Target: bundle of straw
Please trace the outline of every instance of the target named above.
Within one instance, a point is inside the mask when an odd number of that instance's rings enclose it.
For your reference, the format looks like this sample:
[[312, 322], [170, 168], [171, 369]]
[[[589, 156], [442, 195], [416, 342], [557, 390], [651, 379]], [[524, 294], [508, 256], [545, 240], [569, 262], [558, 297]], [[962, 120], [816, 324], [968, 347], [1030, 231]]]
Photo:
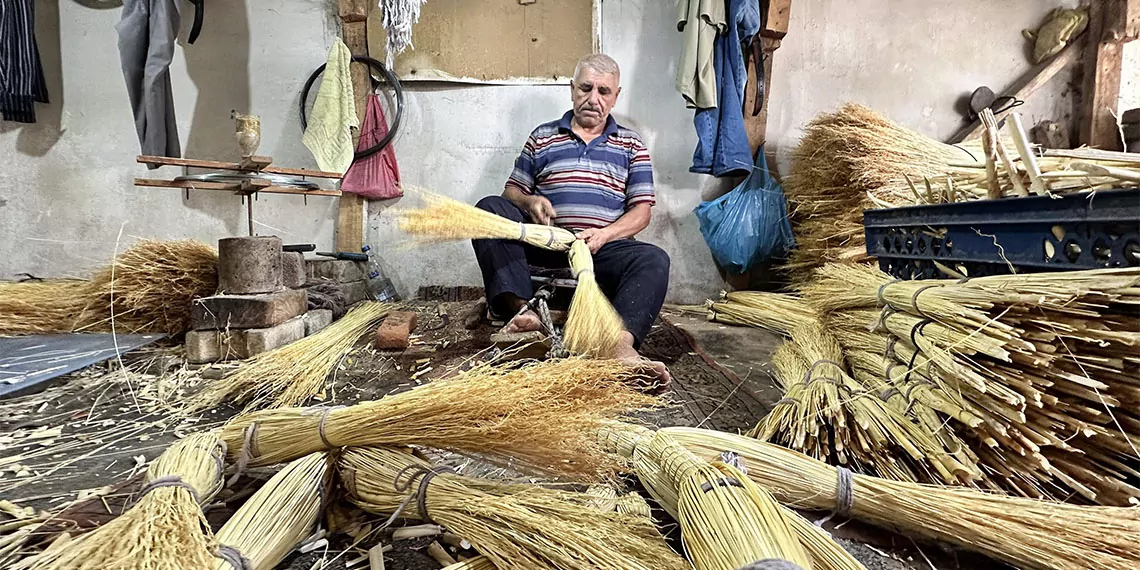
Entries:
[[[324, 509], [330, 488], [332, 470], [330, 456], [322, 452], [307, 455], [290, 463], [270, 479], [239, 508], [217, 533], [216, 540], [234, 561], [243, 559], [251, 570], [271, 570], [305, 539], [310, 537]], [[228, 570], [239, 567], [226, 560], [219, 560], [214, 566], [214, 570]]]
[[236, 417], [221, 432], [238, 460], [254, 465], [274, 464], [320, 450], [351, 445], [421, 445], [481, 456], [516, 467], [586, 479], [600, 478], [621, 468], [619, 459], [603, 454], [592, 433], [597, 422], [659, 405], [660, 401], [630, 388], [639, 378], [637, 370], [612, 360], [572, 358], [501, 368], [484, 364], [452, 378], [440, 380], [383, 399], [342, 408], [290, 408], [266, 410]]
[[82, 280], [35, 281], [19, 283], [0, 283], [0, 335], [37, 334], [56, 332], [98, 332], [114, 330], [120, 332], [162, 332], [172, 335], [180, 334], [189, 328], [191, 300], [212, 294], [217, 286], [216, 266], [217, 254], [211, 246], [192, 240], [166, 241], [143, 240], [117, 256], [111, 265], [98, 270], [90, 281]]
[[570, 231], [558, 227], [515, 222], [479, 208], [437, 194], [422, 193], [426, 206], [422, 209], [401, 211], [398, 215], [398, 225], [404, 231], [437, 241], [476, 239], [506, 239], [522, 241], [533, 246], [554, 251], [567, 251], [576, 238]]
[[688, 565], [671, 551], [647, 519], [611, 512], [602, 512], [588, 505], [588, 496], [531, 486], [520, 490], [517, 485], [508, 485], [500, 492], [493, 481], [478, 480], [442, 472], [407, 452], [384, 448], [347, 448], [340, 459], [340, 473], [353, 503], [368, 512], [437, 522], [466, 539], [498, 568], [505, 570], [538, 568], [627, 570], [669, 568], [681, 570]]
[[31, 570], [68, 569], [103, 569], [107, 568], [160, 570], [207, 569], [214, 567], [213, 542], [200, 505], [208, 503], [223, 486], [222, 474], [224, 450], [215, 432], [191, 435], [175, 443], [152, 463], [147, 472], [146, 481], [136, 504], [123, 514], [98, 529], [21, 562], [16, 568]]
[[764, 328], [780, 334], [785, 334], [794, 327], [804, 322], [819, 319], [813, 309], [794, 295], [752, 291], [722, 292], [722, 293], [720, 302], [707, 302], [708, 320], [728, 324]]
[[273, 350], [259, 354], [241, 364], [235, 372], [210, 384], [189, 402], [189, 408], [196, 410], [210, 408], [226, 402], [245, 404], [247, 410], [252, 409], [293, 406], [306, 402], [325, 388], [326, 378], [360, 339], [374, 329], [377, 325], [394, 308], [391, 304], [376, 302], [363, 302], [355, 305], [343, 318], [313, 335]]
[[569, 252], [569, 260], [577, 285], [569, 310], [564, 331], [564, 342], [570, 353], [606, 357], [614, 355], [622, 334], [625, 330], [621, 318], [596, 282], [591, 254], [585, 242], [577, 239], [571, 246]]
[[[1133, 569], [1140, 565], [1140, 510], [1133, 508], [1076, 506], [1047, 501], [1009, 497], [967, 489], [922, 485], [853, 474], [845, 484], [834, 467], [786, 449], [741, 436], [695, 428], [675, 427], [661, 430], [701, 457], [717, 457], [723, 449], [731, 449], [745, 460], [750, 478], [770, 490], [782, 503], [803, 508], [842, 511], [853, 518], [906, 534], [947, 542], [1007, 562], [1016, 567], [1062, 570], [1081, 570], [1092, 568], [1111, 570]], [[841, 505], [837, 493], [841, 490], [847, 496]]]

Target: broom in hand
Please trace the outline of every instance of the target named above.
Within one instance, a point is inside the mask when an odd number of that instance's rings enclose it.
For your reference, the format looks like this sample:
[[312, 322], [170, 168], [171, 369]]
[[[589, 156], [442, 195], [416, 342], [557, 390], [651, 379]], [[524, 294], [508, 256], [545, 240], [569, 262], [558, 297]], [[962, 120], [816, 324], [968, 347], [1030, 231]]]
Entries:
[[146, 481], [134, 506], [117, 518], [89, 533], [25, 560], [15, 567], [23, 570], [91, 570], [111, 568], [127, 570], [208, 570], [214, 566], [213, 542], [201, 506], [210, 501], [222, 487], [224, 449], [215, 432], [191, 435], [175, 443], [153, 462], [147, 472]]
[[574, 234], [567, 230], [552, 226], [516, 222], [481, 209], [437, 194], [424, 192], [422, 196], [426, 206], [420, 209], [403, 211], [398, 214], [398, 225], [404, 231], [436, 241], [479, 239], [507, 239], [521, 241], [536, 247], [556, 251], [567, 251], [575, 240]]
[[622, 468], [620, 459], [603, 453], [593, 434], [597, 422], [659, 405], [661, 401], [632, 389], [639, 378], [638, 370], [613, 360], [572, 358], [507, 367], [482, 365], [451, 378], [440, 380], [375, 401], [338, 408], [289, 408], [265, 410], [237, 417], [221, 430], [239, 464], [266, 465], [293, 459], [312, 452], [344, 446], [381, 445], [420, 445], [480, 456], [514, 467], [584, 479], [600, 479]]
[[648, 519], [599, 510], [590, 506], [593, 497], [580, 493], [569, 493], [530, 485], [500, 484], [493, 481], [459, 476], [432, 466], [404, 451], [385, 448], [347, 448], [340, 459], [339, 472], [352, 502], [366, 511], [391, 516], [391, 520], [406, 518], [438, 523], [468, 541], [498, 568], [504, 570], [547, 568], [566, 570], [604, 569], [617, 570], [684, 569], [684, 561], [670, 550]]
[[620, 316], [597, 284], [591, 254], [584, 240], [575, 240], [571, 246], [569, 252], [569, 264], [578, 283], [570, 306], [564, 331], [564, 341], [567, 348], [571, 353], [603, 357], [608, 357], [613, 355], [625, 329]]

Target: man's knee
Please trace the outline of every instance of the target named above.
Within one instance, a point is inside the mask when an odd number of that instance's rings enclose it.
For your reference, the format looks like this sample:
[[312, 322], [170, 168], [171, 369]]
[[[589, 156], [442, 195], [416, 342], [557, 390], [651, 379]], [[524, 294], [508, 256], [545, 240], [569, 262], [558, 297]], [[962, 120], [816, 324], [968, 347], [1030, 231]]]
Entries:
[[643, 266], [646, 271], [660, 276], [667, 279], [670, 268], [670, 259], [668, 255], [664, 250], [657, 246], [652, 244], [645, 244], [640, 253]]
[[477, 208], [503, 216], [508, 215], [512, 209], [518, 209], [508, 200], [501, 196], [486, 196], [476, 203]]

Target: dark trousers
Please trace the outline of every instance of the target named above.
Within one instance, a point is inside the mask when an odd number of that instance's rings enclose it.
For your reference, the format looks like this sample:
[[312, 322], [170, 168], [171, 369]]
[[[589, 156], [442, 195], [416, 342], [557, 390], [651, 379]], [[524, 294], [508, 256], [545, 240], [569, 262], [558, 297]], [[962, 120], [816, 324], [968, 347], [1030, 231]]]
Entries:
[[[668, 283], [670, 261], [667, 254], [657, 246], [631, 239], [624, 239], [606, 243], [593, 257], [596, 280], [623, 320], [626, 328], [633, 336], [637, 347], [645, 339], [663, 304]], [[495, 314], [509, 318], [505, 295], [512, 294], [525, 300], [530, 299], [534, 294], [530, 277], [529, 265], [547, 268], [568, 267], [566, 253], [543, 250], [515, 240], [473, 240], [473, 246], [482, 272], [488, 305]], [[529, 217], [519, 208], [502, 196], [490, 196], [478, 201], [477, 207], [517, 222], [530, 222]]]

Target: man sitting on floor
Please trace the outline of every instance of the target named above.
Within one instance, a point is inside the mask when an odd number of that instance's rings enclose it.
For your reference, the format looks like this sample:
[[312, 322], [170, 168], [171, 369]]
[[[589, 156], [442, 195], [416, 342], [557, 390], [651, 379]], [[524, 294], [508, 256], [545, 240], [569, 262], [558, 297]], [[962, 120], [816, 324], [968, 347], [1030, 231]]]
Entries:
[[[648, 226], [655, 197], [649, 153], [639, 134], [619, 125], [609, 114], [620, 92], [620, 73], [617, 63], [607, 55], [592, 54], [579, 61], [571, 85], [573, 108], [559, 120], [542, 124], [531, 133], [500, 196], [485, 197], [476, 206], [515, 221], [556, 225], [576, 232], [592, 251], [596, 280], [623, 319], [626, 329], [614, 358], [630, 361], [642, 361], [637, 351], [661, 309], [667, 289], [670, 261], [664, 250], [632, 238]], [[533, 294], [529, 266], [567, 267], [566, 254], [546, 251], [511, 240], [473, 240], [473, 244], [483, 276], [487, 299], [492, 314], [502, 318], [514, 316], [505, 328], [506, 333], [541, 330], [540, 318], [531, 311], [518, 314]], [[652, 362], [662, 384], [669, 382], [669, 373], [661, 362]]]

